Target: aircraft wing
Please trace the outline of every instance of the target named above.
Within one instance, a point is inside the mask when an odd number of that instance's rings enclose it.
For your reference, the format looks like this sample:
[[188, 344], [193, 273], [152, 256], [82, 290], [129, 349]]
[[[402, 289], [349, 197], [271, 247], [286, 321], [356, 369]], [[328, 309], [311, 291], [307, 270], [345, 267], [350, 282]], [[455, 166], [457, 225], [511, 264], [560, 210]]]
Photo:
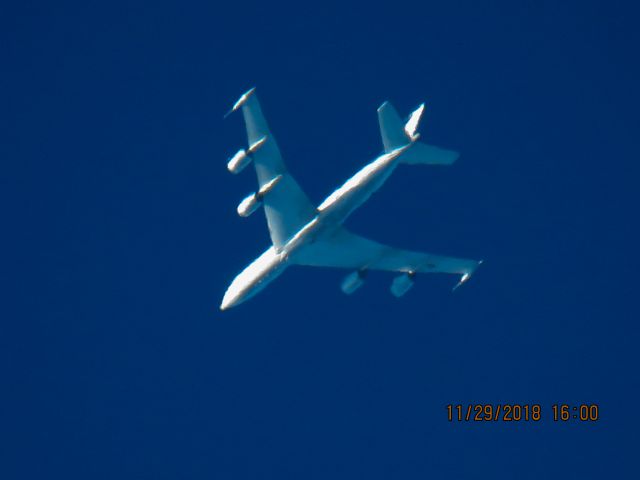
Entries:
[[259, 185], [259, 191], [280, 176], [275, 184], [262, 199], [271, 239], [275, 247], [280, 247], [306, 224], [313, 219], [316, 214], [316, 209], [299, 185], [289, 173], [283, 161], [275, 138], [271, 133], [262, 112], [255, 90], [253, 89], [243, 95], [233, 108], [235, 110], [241, 107], [246, 126], [248, 141], [249, 145], [254, 145], [264, 139], [259, 148], [251, 154]]
[[298, 265], [324, 267], [331, 267], [361, 270], [379, 270], [403, 272], [448, 273], [470, 276], [481, 262], [474, 260], [464, 259], [398, 249], [381, 244], [350, 232], [341, 226], [334, 235], [325, 239], [320, 239], [303, 250], [291, 260]]

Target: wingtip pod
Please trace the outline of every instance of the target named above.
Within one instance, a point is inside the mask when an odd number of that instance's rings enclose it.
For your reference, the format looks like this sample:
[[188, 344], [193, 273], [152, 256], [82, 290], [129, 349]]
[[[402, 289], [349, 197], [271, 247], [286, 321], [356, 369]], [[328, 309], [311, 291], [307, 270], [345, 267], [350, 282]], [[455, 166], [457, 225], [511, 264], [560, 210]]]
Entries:
[[474, 268], [467, 272], [463, 273], [458, 283], [453, 287], [452, 292], [455, 291], [461, 286], [468, 281], [475, 272], [479, 266], [483, 263], [484, 260], [479, 260], [481, 261], [478, 261]]
[[241, 96], [236, 103], [232, 106], [232, 111], [235, 111], [243, 105], [254, 93], [257, 87], [253, 87], [243, 94]]
[[233, 106], [232, 109], [227, 112], [224, 116], [224, 118], [228, 117], [229, 115], [239, 109], [251, 96], [255, 91], [257, 87], [252, 87], [252, 88], [243, 94], [241, 96], [236, 102]]
[[385, 109], [389, 105], [390, 105], [389, 101], [386, 101], [386, 100], [377, 108], [377, 112], [379, 113]]

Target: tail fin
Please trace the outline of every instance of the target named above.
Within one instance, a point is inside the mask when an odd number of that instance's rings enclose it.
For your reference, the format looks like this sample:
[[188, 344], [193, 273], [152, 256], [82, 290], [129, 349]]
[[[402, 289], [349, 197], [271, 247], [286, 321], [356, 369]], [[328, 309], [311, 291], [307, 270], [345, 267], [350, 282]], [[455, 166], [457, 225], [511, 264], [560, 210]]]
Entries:
[[384, 102], [378, 109], [378, 115], [380, 130], [385, 151], [389, 152], [407, 145], [413, 143], [412, 147], [407, 150], [400, 158], [401, 162], [407, 164], [450, 165], [460, 156], [458, 152], [447, 150], [422, 143], [417, 141], [419, 137], [417, 130], [424, 108], [424, 104], [420, 105], [409, 117], [408, 121], [404, 125], [394, 107], [388, 102]]
[[378, 116], [381, 134], [385, 152], [389, 152], [393, 150], [407, 145], [410, 141], [405, 132], [403, 127], [403, 123], [394, 107], [388, 102], [384, 102], [378, 109]]

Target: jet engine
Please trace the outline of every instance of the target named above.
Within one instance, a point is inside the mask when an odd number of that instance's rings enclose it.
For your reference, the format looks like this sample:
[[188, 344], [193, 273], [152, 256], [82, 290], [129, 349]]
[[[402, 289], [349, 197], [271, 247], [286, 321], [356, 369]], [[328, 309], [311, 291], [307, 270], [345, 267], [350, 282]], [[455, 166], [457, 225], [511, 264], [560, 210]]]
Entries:
[[262, 201], [259, 195], [255, 193], [253, 193], [241, 201], [237, 208], [237, 212], [239, 216], [243, 217], [247, 217], [253, 213], [254, 211], [258, 209], [262, 202]]
[[229, 172], [236, 174], [240, 173], [245, 167], [251, 163], [251, 158], [244, 149], [240, 149], [229, 161], [227, 165]]
[[415, 272], [410, 271], [402, 274], [394, 279], [391, 285], [390, 289], [392, 294], [397, 297], [401, 297], [413, 286], [414, 282]]
[[242, 217], [247, 217], [253, 213], [262, 203], [265, 196], [272, 191], [281, 180], [283, 175], [278, 175], [263, 185], [259, 191], [248, 196], [240, 202], [237, 208], [238, 214]]
[[229, 161], [227, 165], [228, 170], [233, 174], [237, 174], [241, 172], [252, 161], [252, 155], [263, 146], [268, 137], [264, 136], [249, 147], [248, 150], [240, 149]]
[[366, 274], [366, 270], [357, 270], [347, 275], [343, 280], [341, 284], [341, 289], [345, 294], [349, 295], [355, 292], [359, 288], [363, 285]]

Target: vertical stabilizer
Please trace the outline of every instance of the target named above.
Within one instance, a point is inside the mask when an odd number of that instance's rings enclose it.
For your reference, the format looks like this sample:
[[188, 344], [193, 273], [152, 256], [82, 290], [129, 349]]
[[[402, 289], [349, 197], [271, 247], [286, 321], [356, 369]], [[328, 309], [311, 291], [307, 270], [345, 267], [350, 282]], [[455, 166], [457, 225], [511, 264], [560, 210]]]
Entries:
[[412, 112], [407, 122], [404, 127], [404, 130], [407, 136], [413, 141], [417, 140], [419, 136], [417, 130], [425, 105], [423, 102], [414, 112]]
[[417, 130], [426, 105], [422, 104], [409, 116], [407, 123], [403, 122], [394, 107], [388, 102], [384, 102], [378, 109], [378, 116], [381, 134], [385, 152], [389, 152], [413, 143], [400, 157], [400, 161], [405, 164], [444, 165], [450, 165], [456, 161], [459, 156], [458, 152], [440, 148], [417, 141], [420, 136]]
[[380, 130], [385, 151], [389, 152], [393, 150], [407, 145], [410, 141], [406, 134], [403, 123], [394, 107], [388, 102], [384, 102], [378, 109], [378, 115]]

